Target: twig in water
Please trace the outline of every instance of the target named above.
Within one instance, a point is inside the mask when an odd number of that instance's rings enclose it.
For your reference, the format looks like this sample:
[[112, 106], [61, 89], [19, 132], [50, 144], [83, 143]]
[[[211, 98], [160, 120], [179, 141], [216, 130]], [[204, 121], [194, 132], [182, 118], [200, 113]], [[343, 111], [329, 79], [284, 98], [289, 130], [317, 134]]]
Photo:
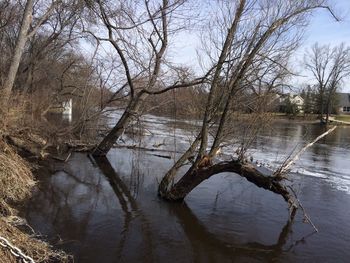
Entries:
[[157, 157], [159, 157], [169, 159], [171, 159], [171, 156], [156, 154], [150, 154]]
[[318, 230], [316, 226], [314, 224], [311, 219], [307, 214], [300, 200], [299, 200], [295, 191], [291, 186], [289, 186], [287, 187], [291, 190], [295, 197], [295, 199], [298, 203], [298, 204], [302, 210], [304, 215], [304, 217], [307, 221], [307, 222], [311, 224], [315, 231], [316, 232], [318, 232]]

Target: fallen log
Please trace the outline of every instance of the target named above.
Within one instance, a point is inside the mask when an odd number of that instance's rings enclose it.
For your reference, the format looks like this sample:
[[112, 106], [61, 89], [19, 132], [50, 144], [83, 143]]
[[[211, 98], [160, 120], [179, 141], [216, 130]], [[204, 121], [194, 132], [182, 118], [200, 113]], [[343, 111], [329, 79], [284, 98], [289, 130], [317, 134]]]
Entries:
[[22, 153], [22, 155], [32, 157], [38, 157], [43, 158], [47, 157], [48, 154], [44, 151], [44, 148], [37, 144], [28, 140], [24, 139], [21, 138], [16, 136], [6, 135], [5, 138], [6, 142], [11, 145], [15, 147], [18, 151]]

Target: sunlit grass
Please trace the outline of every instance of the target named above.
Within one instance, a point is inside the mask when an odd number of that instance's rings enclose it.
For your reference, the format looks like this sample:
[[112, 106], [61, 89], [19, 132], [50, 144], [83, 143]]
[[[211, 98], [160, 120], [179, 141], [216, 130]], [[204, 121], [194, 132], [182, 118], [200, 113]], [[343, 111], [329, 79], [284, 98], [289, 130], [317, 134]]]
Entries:
[[350, 115], [338, 115], [334, 117], [336, 118], [334, 119], [341, 121], [345, 121], [350, 122]]

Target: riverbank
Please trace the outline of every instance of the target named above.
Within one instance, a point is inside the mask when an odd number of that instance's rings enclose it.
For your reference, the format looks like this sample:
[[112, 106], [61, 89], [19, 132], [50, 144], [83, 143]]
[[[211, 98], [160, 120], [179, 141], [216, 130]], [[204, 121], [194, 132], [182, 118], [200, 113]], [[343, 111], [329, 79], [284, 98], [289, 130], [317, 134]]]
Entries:
[[18, 216], [18, 212], [16, 208], [22, 203], [30, 197], [36, 183], [32, 172], [35, 168], [35, 163], [34, 165], [25, 160], [17, 153], [16, 149], [8, 144], [2, 139], [0, 139], [0, 246], [0, 256], [1, 262], [22, 262], [22, 260], [27, 260], [24, 262], [69, 262], [69, 257], [63, 251], [56, 251], [47, 243], [39, 238], [33, 229], [28, 225], [26, 220]]
[[[294, 116], [278, 113], [272, 113], [271, 118], [272, 121], [277, 121], [298, 123], [313, 124], [319, 124], [320, 122], [319, 116], [316, 114], [311, 114], [307, 115], [299, 114]], [[329, 120], [330, 120], [329, 124], [332, 125], [332, 124], [341, 125], [350, 125], [350, 115], [332, 115]]]
[[[320, 124], [319, 114], [306, 114], [288, 115], [284, 113], [265, 113], [266, 118], [264, 119], [268, 122], [291, 122], [295, 123], [314, 124]], [[332, 115], [330, 124], [335, 123], [339, 125], [350, 125], [350, 115]], [[234, 119], [240, 121], [247, 120], [251, 118], [252, 114], [248, 113], [235, 113]], [[180, 121], [186, 120], [188, 121], [192, 121], [197, 123], [201, 123], [201, 118], [194, 116], [188, 116], [185, 118], [179, 118]], [[164, 113], [158, 112], [153, 116], [172, 118], [175, 116]]]

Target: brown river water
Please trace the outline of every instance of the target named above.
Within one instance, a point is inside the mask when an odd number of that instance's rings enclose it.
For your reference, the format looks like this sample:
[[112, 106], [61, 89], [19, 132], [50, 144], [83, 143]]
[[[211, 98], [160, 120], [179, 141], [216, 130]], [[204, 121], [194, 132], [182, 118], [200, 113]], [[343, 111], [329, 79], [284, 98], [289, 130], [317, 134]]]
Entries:
[[[53, 173], [42, 176], [37, 190], [22, 212], [30, 225], [55, 246], [74, 255], [76, 262], [246, 262], [350, 262], [350, 127], [340, 127], [335, 132], [308, 149], [290, 173], [294, 186], [304, 207], [319, 231], [314, 233], [312, 226], [304, 222], [302, 212], [298, 212], [293, 224], [288, 224], [288, 214], [287, 205], [280, 196], [259, 188], [237, 175], [226, 173], [214, 176], [200, 185], [181, 203], [169, 203], [157, 197], [157, 185], [162, 176], [175, 160], [155, 156], [155, 152], [115, 148], [108, 155], [108, 161], [97, 164], [89, 159], [86, 154], [74, 153], [66, 164], [55, 164]], [[318, 125], [290, 123], [275, 123], [273, 131], [260, 133], [250, 152], [262, 162], [277, 167], [296, 145], [300, 147], [310, 139], [322, 133], [323, 129]], [[156, 142], [163, 142], [165, 150], [173, 147], [173, 130], [168, 128], [173, 124], [165, 118], [151, 117], [147, 121], [153, 131], [142, 140], [143, 146], [149, 146]], [[176, 129], [176, 151], [184, 151], [189, 135], [186, 130]]]

